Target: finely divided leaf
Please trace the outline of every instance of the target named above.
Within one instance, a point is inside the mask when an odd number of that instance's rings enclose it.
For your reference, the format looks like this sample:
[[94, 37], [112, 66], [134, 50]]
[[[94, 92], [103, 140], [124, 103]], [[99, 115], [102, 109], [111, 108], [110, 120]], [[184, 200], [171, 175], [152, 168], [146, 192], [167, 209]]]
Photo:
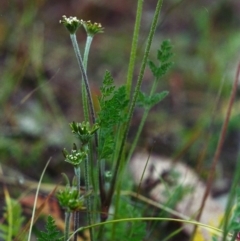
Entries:
[[38, 241], [60, 241], [63, 240], [59, 237], [61, 236], [59, 231], [58, 230], [56, 226], [55, 221], [51, 216], [48, 216], [46, 225], [45, 229], [46, 227], [46, 232], [41, 231], [39, 238], [38, 236]]
[[173, 64], [174, 63], [169, 61], [173, 54], [171, 53], [172, 47], [169, 40], [165, 40], [161, 45], [161, 46], [157, 53], [157, 58], [159, 61], [159, 66], [158, 66], [154, 63], [151, 61], [148, 62], [149, 67], [153, 74], [155, 78], [159, 79], [161, 77], [166, 74], [166, 73], [170, 68]]
[[99, 148], [98, 148], [100, 159], [107, 159], [112, 155], [115, 142], [116, 134], [116, 130], [118, 125], [126, 121], [126, 114], [124, 111], [127, 105], [128, 105], [128, 101], [126, 97], [126, 86], [119, 87], [117, 90], [113, 83], [113, 79], [110, 73], [107, 71], [104, 78], [103, 82], [103, 86], [101, 88], [101, 96], [99, 97], [100, 111], [99, 110], [97, 121], [100, 126], [99, 137]]
[[153, 96], [148, 96], [144, 93], [143, 92], [139, 92], [137, 104], [139, 105], [137, 106], [144, 107], [150, 109], [155, 105], [161, 101], [167, 96], [169, 92], [167, 91], [162, 91], [162, 92], [151, 95]]

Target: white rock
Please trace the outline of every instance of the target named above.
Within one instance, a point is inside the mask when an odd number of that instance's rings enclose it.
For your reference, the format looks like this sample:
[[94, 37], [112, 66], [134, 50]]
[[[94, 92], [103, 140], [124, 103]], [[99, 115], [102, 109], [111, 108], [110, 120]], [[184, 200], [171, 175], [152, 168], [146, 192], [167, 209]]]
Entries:
[[[150, 198], [162, 204], [166, 204], [170, 199], [175, 199], [175, 204], [172, 208], [183, 216], [186, 216], [193, 220], [197, 215], [201, 205], [206, 186], [199, 178], [195, 172], [186, 165], [178, 161], [175, 163], [170, 159], [152, 155], [150, 157], [145, 153], [137, 153], [132, 159], [130, 163], [130, 171], [137, 186], [141, 181], [141, 189], [148, 192]], [[217, 228], [219, 225], [224, 213], [223, 209], [213, 198], [209, 196], [206, 201], [206, 203], [200, 219], [201, 223], [213, 226]], [[198, 231], [199, 236], [196, 235], [195, 241], [200, 240], [199, 237], [201, 236], [204, 240], [211, 240], [213, 233], [207, 229], [199, 228]], [[190, 236], [193, 230], [193, 225], [189, 225], [184, 224], [183, 228]], [[178, 193], [183, 195], [175, 197]]]

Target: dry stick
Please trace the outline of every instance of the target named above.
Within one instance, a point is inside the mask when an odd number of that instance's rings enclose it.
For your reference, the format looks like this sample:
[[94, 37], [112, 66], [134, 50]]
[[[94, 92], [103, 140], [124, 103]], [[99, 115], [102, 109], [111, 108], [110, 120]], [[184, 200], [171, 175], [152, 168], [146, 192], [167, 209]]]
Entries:
[[[201, 217], [208, 195], [209, 195], [212, 184], [215, 171], [219, 158], [224, 141], [226, 135], [228, 123], [230, 118], [231, 112], [236, 94], [237, 89], [238, 85], [238, 81], [240, 74], [240, 62], [239, 62], [236, 74], [235, 80], [232, 87], [232, 90], [228, 106], [226, 115], [221, 131], [220, 136], [216, 150], [214, 156], [210, 171], [209, 177], [208, 177], [206, 189], [203, 197], [199, 212], [197, 218], [196, 216], [196, 221], [199, 221]], [[196, 233], [197, 226], [195, 226], [191, 240], [195, 235], [195, 231]]]

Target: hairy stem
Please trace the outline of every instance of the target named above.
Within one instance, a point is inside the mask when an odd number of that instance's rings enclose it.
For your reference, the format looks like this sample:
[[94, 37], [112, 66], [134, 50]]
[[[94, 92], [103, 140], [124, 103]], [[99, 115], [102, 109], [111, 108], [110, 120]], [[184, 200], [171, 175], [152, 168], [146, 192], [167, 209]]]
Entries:
[[[90, 181], [89, 174], [90, 176], [89, 167], [89, 161], [88, 156], [87, 156], [84, 162], [84, 174], [86, 191], [87, 195], [90, 189]], [[86, 198], [87, 214], [87, 221], [88, 225], [91, 225], [93, 223], [92, 220], [92, 213], [91, 196], [89, 195], [88, 194]], [[91, 241], [93, 241], [93, 231], [94, 230], [90, 229], [90, 233]], [[88, 149], [88, 146], [85, 146], [85, 149]]]
[[127, 136], [129, 130], [130, 124], [137, 99], [143, 79], [144, 74], [150, 49], [155, 32], [157, 25], [163, 0], [158, 0], [152, 23], [148, 37], [144, 55], [139, 74], [136, 87], [134, 91], [133, 99], [131, 103], [129, 113], [127, 119], [126, 125], [123, 134], [123, 139], [122, 137], [119, 153], [116, 164], [113, 174], [113, 177], [108, 195], [107, 194], [106, 206], [109, 208], [115, 188], [118, 175], [119, 171], [121, 173], [120, 166], [124, 166], [124, 163], [120, 163], [126, 161], [122, 159], [122, 156], [124, 149]]
[[[77, 181], [77, 189], [80, 193], [81, 181], [81, 172], [80, 165], [76, 166], [74, 166], [74, 170]], [[76, 231], [79, 227], [79, 223], [80, 213], [81, 212], [78, 211], [74, 212], [74, 231]], [[74, 237], [74, 241], [77, 241], [77, 233], [75, 233]]]
[[140, 26], [142, 14], [143, 2], [145, 1], [141, 0], [138, 0], [137, 10], [133, 36], [131, 50], [129, 63], [128, 67], [127, 78], [126, 86], [128, 99], [130, 97], [132, 82], [133, 75], [135, 62], [137, 49], [138, 42], [139, 36]]
[[[150, 108], [145, 108], [144, 111], [143, 115], [136, 134], [130, 149], [127, 159], [127, 164], [130, 160], [130, 158], [131, 158], [134, 151], [137, 145], [137, 143], [141, 134], [142, 131], [147, 118], [150, 110]], [[151, 89], [149, 97], [151, 98], [152, 96], [155, 92], [157, 86], [158, 80], [159, 79], [155, 78]]]
[[64, 236], [64, 240], [67, 240], [69, 237], [70, 223], [71, 213], [67, 211], [65, 213], [65, 225]]

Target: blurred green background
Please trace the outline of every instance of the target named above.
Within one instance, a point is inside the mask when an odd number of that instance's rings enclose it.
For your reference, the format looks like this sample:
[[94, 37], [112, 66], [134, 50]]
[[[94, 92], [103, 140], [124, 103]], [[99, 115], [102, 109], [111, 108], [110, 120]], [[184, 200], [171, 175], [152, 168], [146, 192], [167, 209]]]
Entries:
[[[70, 148], [74, 140], [67, 123], [73, 121], [82, 121], [80, 74], [72, 47], [68, 32], [59, 22], [62, 16], [76, 16], [80, 19], [101, 23], [105, 29], [105, 33], [95, 36], [90, 53], [88, 72], [95, 104], [105, 70], [110, 70], [118, 86], [123, 84], [126, 79], [137, 1], [97, 0], [51, 0], [0, 1], [0, 104], [1, 108], [0, 117], [0, 161], [4, 166], [34, 179], [38, 180], [47, 160], [52, 157], [45, 179], [56, 182], [61, 179], [61, 173], [72, 169], [64, 160], [60, 150]], [[169, 74], [162, 79], [158, 90], [170, 90], [169, 96], [152, 110], [138, 147], [150, 150], [159, 154], [174, 157], [179, 156], [193, 167], [201, 163], [201, 177], [205, 177], [213, 157], [230, 94], [239, 58], [240, 48], [240, 0], [220, 0], [216, 1], [204, 0], [169, 0], [164, 2], [158, 27], [149, 58], [154, 60], [159, 46], [164, 39], [170, 39], [173, 45], [174, 57], [174, 65]], [[240, 141], [239, 123], [239, 97], [235, 104], [230, 123], [228, 132], [217, 173], [223, 180], [230, 181], [235, 164]], [[134, 80], [137, 77], [149, 27], [153, 16], [156, 1], [150, 0], [144, 2], [144, 8]], [[133, 119], [133, 125], [130, 131], [129, 140], [133, 138], [142, 113], [142, 109], [137, 109]], [[148, 92], [153, 78], [148, 68], [144, 76], [143, 91]], [[77, 36], [83, 54], [86, 35], [83, 30], [79, 30]]]

